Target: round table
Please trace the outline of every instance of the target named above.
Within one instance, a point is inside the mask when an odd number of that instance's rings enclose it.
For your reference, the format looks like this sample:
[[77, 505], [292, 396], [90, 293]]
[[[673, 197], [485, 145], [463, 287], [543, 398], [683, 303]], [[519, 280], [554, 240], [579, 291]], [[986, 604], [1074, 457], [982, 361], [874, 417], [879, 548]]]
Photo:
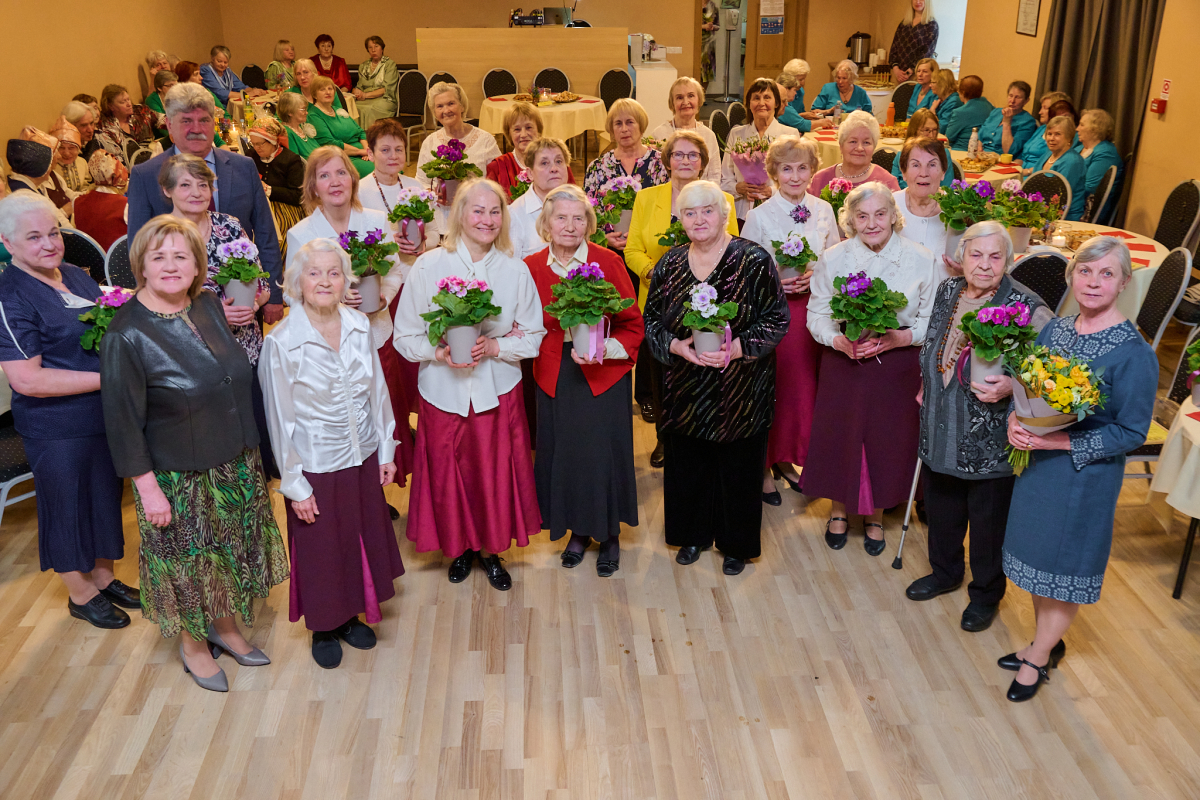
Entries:
[[[567, 141], [587, 131], [597, 131], [601, 144], [601, 150], [607, 145], [608, 136], [605, 130], [607, 110], [602, 100], [598, 97], [582, 95], [578, 101], [537, 108], [543, 120], [543, 136]], [[490, 96], [484, 100], [480, 108], [479, 127], [490, 133], [504, 135], [503, 116], [510, 106], [514, 94]]]
[[1157, 463], [1157, 469], [1150, 487], [1152, 491], [1166, 494], [1166, 502], [1173, 508], [1191, 518], [1173, 597], [1177, 599], [1181, 596], [1182, 588], [1197, 531], [1200, 526], [1200, 419], [1189, 415], [1200, 416], [1190, 396], [1182, 404], [1173, 422]]
[[[973, 185], [981, 180], [986, 180], [997, 188], [1005, 181], [1011, 179], [1023, 180], [1020, 165], [998, 163], [984, 173], [970, 172], [964, 171], [964, 180]], [[951, 154], [953, 159], [958, 162], [967, 157], [967, 150], [952, 150]]]
[[[1156, 272], [1169, 252], [1166, 247], [1149, 237], [1112, 227], [1080, 222], [1063, 223], [1076, 230], [1095, 230], [1097, 234], [1115, 236], [1122, 239], [1130, 247], [1133, 271], [1131, 282], [1118, 298], [1117, 307], [1126, 318], [1135, 321]], [[1069, 291], [1060, 314], [1066, 316], [1078, 313], [1078, 304]], [[1059, 250], [1069, 258], [1075, 252], [1064, 248]]]

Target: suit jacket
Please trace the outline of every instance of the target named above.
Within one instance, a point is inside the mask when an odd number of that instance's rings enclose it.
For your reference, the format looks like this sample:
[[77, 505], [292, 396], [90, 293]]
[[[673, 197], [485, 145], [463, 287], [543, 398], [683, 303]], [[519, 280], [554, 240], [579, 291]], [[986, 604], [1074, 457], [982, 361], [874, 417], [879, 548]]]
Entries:
[[[283, 270], [278, 238], [270, 205], [262, 186], [256, 166], [250, 158], [221, 149], [214, 149], [217, 181], [217, 210], [235, 216], [258, 247], [262, 268], [270, 274], [271, 304], [283, 303], [281, 289]], [[172, 206], [159, 187], [158, 175], [167, 160], [178, 152], [173, 145], [162, 153], [131, 169], [128, 191], [128, 234], [131, 244], [139, 229], [155, 216], [172, 212]]]

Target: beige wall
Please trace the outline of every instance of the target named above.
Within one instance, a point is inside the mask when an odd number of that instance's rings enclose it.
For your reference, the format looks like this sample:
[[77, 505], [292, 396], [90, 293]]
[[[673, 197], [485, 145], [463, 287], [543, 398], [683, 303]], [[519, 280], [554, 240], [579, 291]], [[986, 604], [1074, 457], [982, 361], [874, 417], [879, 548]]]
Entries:
[[829, 62], [835, 63], [847, 57], [849, 50], [845, 44], [851, 35], [859, 31], [872, 34], [872, 46], [874, 50], [884, 45], [876, 44], [877, 34], [871, 26], [871, 14], [872, 4], [826, 0], [813, 0], [809, 5], [805, 60], [809, 63], [812, 77], [807, 81], [805, 89], [807, 98], [814, 98], [824, 84], [831, 80]]
[[80, 0], [65, 0], [51, 7], [35, 2], [5, 3], [5, 29], [9, 35], [5, 74], [8, 100], [0, 105], [0, 139], [14, 138], [22, 126], [32, 124], [45, 129], [73, 95], [83, 92], [98, 97], [106, 83], [118, 83], [128, 87], [136, 100], [140, 99], [137, 69], [150, 49], [163, 49], [185, 58], [206, 57], [209, 49], [221, 36], [222, 14], [215, 0], [180, 3], [125, 2], [103, 8]]
[[1018, 4], [1018, 0], [971, 0], [967, 6], [960, 76], [974, 74], [983, 79], [985, 96], [995, 105], [1001, 105], [1005, 98], [1009, 83], [1019, 79], [1036, 88], [1042, 46], [1052, 4], [1051, 0], [1042, 0], [1037, 38], [1015, 33]]

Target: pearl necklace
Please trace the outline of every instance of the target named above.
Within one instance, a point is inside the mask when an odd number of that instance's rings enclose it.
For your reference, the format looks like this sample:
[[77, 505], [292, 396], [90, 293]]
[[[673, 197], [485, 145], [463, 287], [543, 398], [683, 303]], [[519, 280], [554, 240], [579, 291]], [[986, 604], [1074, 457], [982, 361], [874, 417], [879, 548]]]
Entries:
[[837, 173], [843, 178], [852, 182], [861, 178], [868, 174], [871, 168], [871, 164], [868, 164], [866, 169], [856, 175], [847, 175], [844, 170], [841, 163], [839, 163], [836, 169]]

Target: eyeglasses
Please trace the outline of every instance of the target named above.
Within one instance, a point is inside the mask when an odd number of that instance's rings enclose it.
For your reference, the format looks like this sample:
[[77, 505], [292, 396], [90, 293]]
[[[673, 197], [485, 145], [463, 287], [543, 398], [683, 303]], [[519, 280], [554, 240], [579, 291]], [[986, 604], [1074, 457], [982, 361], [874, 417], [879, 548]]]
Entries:
[[689, 161], [697, 161], [701, 160], [701, 154], [696, 152], [687, 152], [673, 151], [671, 156], [672, 160]]

